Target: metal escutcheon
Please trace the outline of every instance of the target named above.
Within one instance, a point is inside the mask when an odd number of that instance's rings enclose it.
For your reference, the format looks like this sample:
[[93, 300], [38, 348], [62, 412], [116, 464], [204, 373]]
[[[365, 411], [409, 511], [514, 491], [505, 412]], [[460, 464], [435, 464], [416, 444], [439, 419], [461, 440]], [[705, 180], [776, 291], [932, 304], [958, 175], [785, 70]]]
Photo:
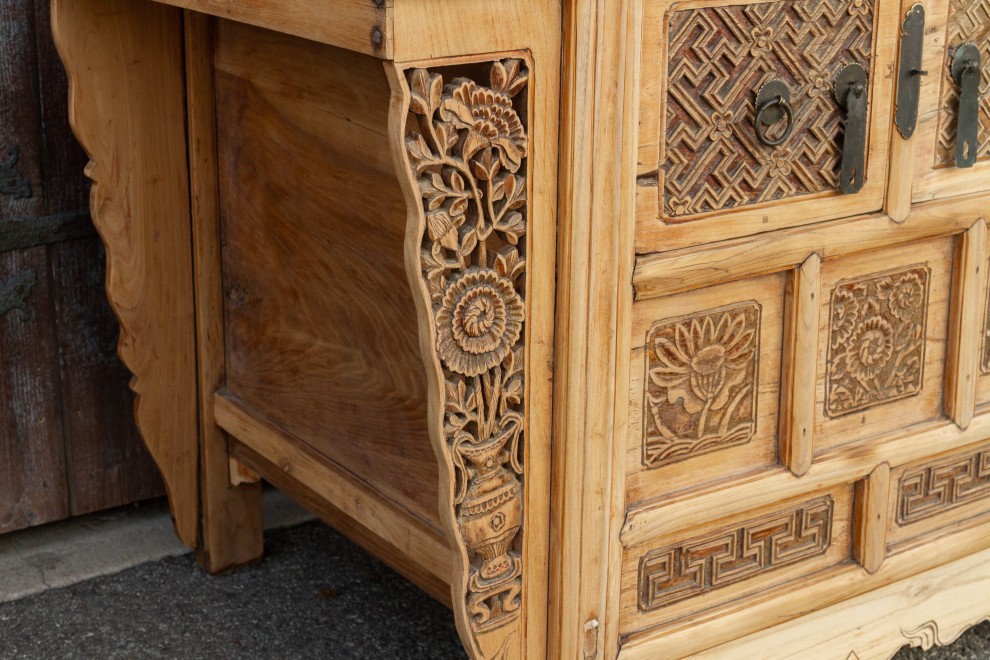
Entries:
[[964, 168], [972, 167], [976, 162], [978, 147], [979, 109], [979, 93], [981, 58], [980, 50], [974, 44], [965, 44], [956, 49], [951, 66], [951, 73], [954, 80], [959, 86], [959, 105], [957, 117], [957, 128], [955, 161], [957, 167]]
[[[754, 129], [757, 139], [766, 146], [773, 147], [780, 145], [790, 136], [793, 130], [793, 114], [790, 102], [790, 92], [785, 83], [777, 79], [769, 81], [762, 86], [758, 92], [755, 106]], [[766, 132], [767, 128], [777, 125], [782, 119], [786, 119], [786, 124], [781, 134], [775, 138], [769, 137]]]
[[869, 80], [867, 72], [861, 65], [854, 63], [841, 68], [835, 79], [835, 97], [840, 106], [846, 110], [846, 114], [840, 178], [840, 189], [843, 194], [857, 194], [862, 188], [864, 183], [867, 122], [868, 88]]

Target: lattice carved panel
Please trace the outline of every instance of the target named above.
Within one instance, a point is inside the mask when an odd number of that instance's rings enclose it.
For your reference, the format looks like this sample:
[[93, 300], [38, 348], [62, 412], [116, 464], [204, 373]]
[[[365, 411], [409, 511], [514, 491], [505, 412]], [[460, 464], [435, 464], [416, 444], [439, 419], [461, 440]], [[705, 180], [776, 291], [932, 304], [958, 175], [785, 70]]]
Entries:
[[825, 496], [794, 507], [670, 546], [648, 552], [639, 562], [639, 610], [647, 611], [754, 577], [800, 561], [825, 554], [831, 542], [834, 503], [831, 497]]
[[920, 521], [981, 498], [990, 498], [990, 449], [984, 449], [978, 452], [953, 457], [928, 465], [924, 465], [904, 473], [899, 482], [899, 496], [897, 514], [897, 523], [902, 526]]
[[[834, 77], [844, 65], [855, 62], [871, 68], [875, 0], [798, 0], [673, 11], [669, 13], [665, 149], [663, 160], [663, 216], [671, 221], [687, 220], [690, 216], [837, 189], [840, 166], [843, 114], [832, 93]], [[772, 78], [781, 79], [789, 86], [794, 113], [794, 133], [775, 149], [758, 143], [753, 130], [755, 91]]]
[[955, 166], [955, 160], [959, 87], [951, 75], [951, 62], [957, 48], [964, 44], [974, 44], [979, 48], [981, 55], [981, 68], [978, 145], [977, 161], [990, 160], [990, 0], [951, 0], [947, 29], [945, 58], [942, 68], [942, 89], [938, 139], [935, 157], [935, 166]]
[[831, 418], [919, 394], [922, 388], [930, 269], [925, 266], [913, 266], [908, 268], [884, 272], [838, 282], [831, 293], [830, 304], [825, 412]]
[[749, 442], [756, 429], [761, 306], [754, 301], [657, 322], [649, 330], [646, 342], [647, 353], [643, 461], [646, 467], [657, 467], [702, 454]]

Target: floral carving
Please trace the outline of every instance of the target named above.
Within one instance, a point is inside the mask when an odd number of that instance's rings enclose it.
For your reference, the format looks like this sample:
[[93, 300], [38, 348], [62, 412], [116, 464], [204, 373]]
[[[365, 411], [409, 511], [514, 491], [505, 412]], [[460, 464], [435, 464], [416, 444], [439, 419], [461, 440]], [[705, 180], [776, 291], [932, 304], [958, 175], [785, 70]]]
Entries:
[[750, 302], [653, 324], [647, 336], [647, 355], [643, 463], [649, 467], [656, 467], [707, 452], [748, 442], [755, 430], [760, 308], [758, 304]]
[[520, 617], [522, 582], [521, 534], [523, 519], [523, 470], [525, 351], [522, 342], [526, 317], [525, 294], [527, 207], [526, 159], [530, 148], [525, 122], [525, 95], [529, 74], [521, 60], [509, 59], [488, 64], [489, 87], [465, 78], [444, 79], [442, 74], [423, 68], [406, 72], [410, 98], [405, 147], [422, 199], [425, 224], [421, 242], [420, 262], [436, 336], [435, 357], [443, 368], [442, 425], [445, 451], [453, 467], [454, 515], [460, 543], [466, 548], [468, 561], [465, 605], [473, 634], [480, 635], [503, 628]]
[[831, 293], [825, 414], [834, 417], [914, 395], [920, 392], [922, 384], [929, 271], [926, 267], [920, 266], [839, 282]]

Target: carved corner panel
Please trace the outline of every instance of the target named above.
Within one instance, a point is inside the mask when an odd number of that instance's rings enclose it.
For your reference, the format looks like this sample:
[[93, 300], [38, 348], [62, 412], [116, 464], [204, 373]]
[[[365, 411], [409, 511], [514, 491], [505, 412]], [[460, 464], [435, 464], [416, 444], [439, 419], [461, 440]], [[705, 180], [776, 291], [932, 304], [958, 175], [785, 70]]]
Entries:
[[411, 223], [406, 263], [416, 280], [420, 311], [432, 344], [424, 357], [430, 370], [439, 373], [442, 381], [431, 395], [431, 433], [442, 457], [441, 469], [453, 493], [440, 496], [454, 541], [467, 563], [455, 586], [454, 600], [462, 634], [475, 657], [516, 657], [522, 641], [523, 537], [525, 475], [523, 462], [526, 421], [526, 354], [525, 345], [528, 203], [527, 169], [530, 150], [526, 99], [531, 70], [522, 59], [506, 59], [457, 67], [413, 68], [402, 73], [408, 92], [402, 140], [404, 166], [415, 183], [418, 223]]
[[639, 562], [639, 610], [645, 612], [742, 581], [826, 553], [831, 545], [834, 508], [834, 501], [829, 495], [805, 502], [797, 506], [646, 553]]
[[[876, 0], [799, 0], [793, 1], [679, 9], [668, 13], [665, 143], [661, 166], [663, 174], [662, 216], [675, 223], [692, 216], [837, 189], [841, 156], [842, 112], [833, 94], [833, 78], [845, 64], [856, 63], [869, 67], [872, 60]], [[791, 93], [794, 132], [777, 147], [760, 145], [753, 131], [755, 91], [774, 78], [784, 80]]]
[[959, 87], [951, 75], [951, 62], [957, 48], [965, 44], [974, 44], [981, 52], [981, 75], [979, 89], [979, 123], [977, 161], [990, 160], [990, 0], [951, 0], [946, 30], [945, 51], [941, 69], [941, 101], [939, 115], [938, 139], [935, 151], [935, 167], [955, 166], [957, 120], [959, 101]]
[[990, 447], [978, 451], [951, 457], [905, 471], [899, 480], [896, 518], [897, 524], [903, 527], [926, 519], [982, 498], [990, 498]]
[[831, 293], [829, 309], [825, 412], [831, 418], [916, 395], [922, 390], [930, 268], [920, 265], [837, 282]]
[[657, 467], [702, 454], [749, 442], [756, 430], [761, 306], [752, 301], [655, 323], [646, 337], [646, 370], [645, 381], [643, 463], [646, 467]]

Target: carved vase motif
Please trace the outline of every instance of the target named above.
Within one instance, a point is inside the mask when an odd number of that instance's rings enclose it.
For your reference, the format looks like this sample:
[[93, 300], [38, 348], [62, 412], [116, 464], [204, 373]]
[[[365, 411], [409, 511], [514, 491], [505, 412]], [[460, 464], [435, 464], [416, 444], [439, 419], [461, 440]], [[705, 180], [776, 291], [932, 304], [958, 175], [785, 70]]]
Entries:
[[525, 355], [524, 345], [527, 206], [526, 159], [530, 149], [525, 123], [525, 95], [529, 74], [521, 60], [510, 59], [462, 68], [459, 72], [476, 74], [479, 68], [487, 71], [488, 86], [464, 77], [448, 77], [433, 70], [415, 69], [406, 72], [410, 98], [405, 144], [409, 167], [413, 171], [423, 205], [420, 269], [428, 294], [435, 338], [435, 357], [443, 369], [443, 430], [445, 450], [453, 467], [454, 517], [460, 542], [467, 552], [466, 608], [473, 633], [487, 633], [516, 621], [521, 614], [523, 500], [525, 484], [523, 474]]

